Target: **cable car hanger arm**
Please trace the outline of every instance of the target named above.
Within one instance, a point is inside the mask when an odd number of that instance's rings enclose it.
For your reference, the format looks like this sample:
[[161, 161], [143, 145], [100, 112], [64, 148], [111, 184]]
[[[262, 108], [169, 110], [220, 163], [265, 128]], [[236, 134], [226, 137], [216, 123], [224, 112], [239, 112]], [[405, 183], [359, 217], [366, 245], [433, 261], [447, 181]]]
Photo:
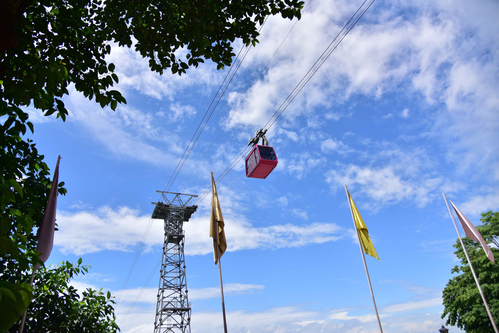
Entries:
[[269, 142], [265, 136], [266, 133], [268, 129], [266, 129], [264, 130], [263, 128], [255, 132], [255, 135], [252, 139], [250, 136], [248, 146], [252, 145], [253, 146], [257, 145], [260, 138], [262, 139], [262, 145], [269, 146]]

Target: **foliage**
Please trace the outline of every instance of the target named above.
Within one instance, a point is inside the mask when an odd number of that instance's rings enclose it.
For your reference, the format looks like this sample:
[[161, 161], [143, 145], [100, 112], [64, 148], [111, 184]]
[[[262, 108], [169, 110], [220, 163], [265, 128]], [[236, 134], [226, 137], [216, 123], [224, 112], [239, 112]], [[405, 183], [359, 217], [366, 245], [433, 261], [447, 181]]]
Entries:
[[0, 332], [4, 332], [12, 326], [21, 316], [27, 309], [32, 299], [32, 289], [29, 284], [23, 283], [18, 285], [7, 281], [0, 281]]
[[[80, 274], [87, 274], [89, 266], [82, 265], [81, 257], [76, 265], [65, 261], [60, 266], [47, 268], [43, 267], [35, 273], [33, 299], [27, 313], [24, 332], [117, 332], [119, 329], [117, 325], [113, 306], [114, 302], [110, 292], [105, 293], [88, 288], [79, 295], [74, 287], [69, 284], [70, 280]], [[8, 331], [16, 333], [19, 328], [19, 322]], [[24, 276], [26, 282], [29, 276]]]
[[[441, 318], [448, 316], [446, 323], [460, 328], [471, 333], [494, 332], [493, 328], [473, 277], [459, 239], [454, 246], [458, 250], [454, 252], [460, 261], [460, 266], [455, 266], [451, 272], [459, 274], [450, 280], [443, 292], [443, 303], [445, 308]], [[471, 240], [466, 237], [463, 240], [469, 255], [472, 264], [479, 281], [493, 317], [497, 321], [499, 318], [499, 272], [498, 265], [490, 262], [479, 243]], [[499, 212], [488, 211], [482, 214], [481, 220], [483, 224], [476, 227], [487, 243], [493, 242], [495, 237], [499, 235]], [[491, 248], [497, 261], [499, 259], [499, 250], [492, 246]]]
[[[27, 114], [13, 107], [14, 112], [5, 116], [6, 120], [1, 127], [0, 136], [0, 167], [2, 171], [0, 175], [0, 304], [1, 321], [0, 330], [7, 324], [12, 325], [26, 309], [31, 299], [31, 286], [21, 283], [17, 284], [5, 276], [3, 269], [8, 263], [12, 267], [12, 271], [18, 276], [27, 271], [29, 267], [40, 261], [35, 254], [37, 241], [33, 229], [38, 226], [43, 217], [51, 186], [48, 167], [43, 161], [43, 155], [40, 155], [32, 141], [22, 139], [28, 128], [32, 129], [33, 125], [27, 121]], [[64, 183], [62, 181], [59, 185], [59, 193], [65, 194]]]
[[[26, 125], [32, 129], [33, 125], [27, 121], [27, 117], [20, 109], [18, 113], [8, 114], [7, 119], [1, 127], [0, 136], [0, 165], [2, 172], [0, 176], [0, 190], [1, 194], [0, 201], [0, 264], [7, 260], [15, 260], [19, 271], [24, 271], [28, 269], [30, 264], [34, 264], [37, 260], [34, 251], [36, 247], [36, 238], [32, 229], [39, 226], [43, 216], [51, 186], [51, 180], [49, 176], [49, 168], [43, 161], [43, 155], [38, 154], [35, 144], [30, 140], [24, 141], [21, 136], [26, 133]], [[65, 194], [64, 183], [62, 181], [59, 185], [59, 193]]]
[[[0, 6], [0, 11], [11, 13], [14, 20], [0, 20], [0, 31], [14, 31], [15, 41], [0, 45], [0, 97], [10, 106], [33, 106], [49, 115], [55, 112], [64, 120], [68, 113], [61, 98], [67, 94], [69, 84], [73, 83], [75, 89], [104, 107], [109, 105], [114, 111], [119, 103], [124, 103], [125, 99], [118, 91], [109, 89], [118, 81], [114, 63], [107, 64], [105, 57], [111, 52], [111, 43], [131, 47], [148, 59], [151, 70], [162, 74], [165, 69], [170, 69], [172, 73], [183, 74], [191, 65], [196, 67], [206, 59], [214, 61], [220, 68], [231, 63], [234, 55], [232, 44], [238, 37], [247, 45], [256, 43], [258, 35], [257, 24], [262, 24], [268, 15], [280, 13], [285, 18], [299, 17], [303, 2], [299, 0], [255, 0], [241, 1], [219, 0], [75, 0], [26, 0], [22, 1], [4, 1]], [[31, 4], [24, 8], [23, 3]]]

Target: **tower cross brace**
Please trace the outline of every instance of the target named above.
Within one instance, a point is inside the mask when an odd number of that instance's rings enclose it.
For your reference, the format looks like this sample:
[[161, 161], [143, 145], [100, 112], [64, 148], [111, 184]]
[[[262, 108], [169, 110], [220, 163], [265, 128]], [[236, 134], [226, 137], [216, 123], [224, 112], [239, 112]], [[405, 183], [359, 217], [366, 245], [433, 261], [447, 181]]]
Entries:
[[162, 195], [164, 202], [153, 203], [155, 206], [152, 216], [153, 219], [164, 219], [164, 240], [159, 285], [158, 289], [156, 313], [154, 327], [154, 333], [190, 333], [191, 306], [188, 300], [188, 294], [186, 278], [184, 248], [184, 238], [183, 223], [188, 222], [191, 216], [197, 209], [196, 205], [187, 206], [191, 199], [197, 197], [196, 195], [160, 191], [156, 191]]

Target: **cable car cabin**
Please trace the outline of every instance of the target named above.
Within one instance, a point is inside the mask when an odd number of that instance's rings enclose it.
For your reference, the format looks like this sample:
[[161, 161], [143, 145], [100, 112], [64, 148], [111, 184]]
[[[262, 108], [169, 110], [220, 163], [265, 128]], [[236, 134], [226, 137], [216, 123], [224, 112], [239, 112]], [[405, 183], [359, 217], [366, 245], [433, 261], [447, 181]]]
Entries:
[[246, 168], [246, 177], [265, 179], [272, 171], [276, 166], [278, 162], [274, 149], [270, 146], [259, 145], [255, 145], [251, 152], [246, 158], [245, 162]]

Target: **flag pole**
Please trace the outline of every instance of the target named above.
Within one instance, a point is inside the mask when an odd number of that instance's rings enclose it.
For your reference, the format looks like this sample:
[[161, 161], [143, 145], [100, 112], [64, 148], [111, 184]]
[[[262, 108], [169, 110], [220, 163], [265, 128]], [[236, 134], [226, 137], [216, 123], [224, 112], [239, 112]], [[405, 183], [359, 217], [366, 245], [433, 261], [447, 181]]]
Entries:
[[222, 304], [223, 317], [224, 325], [224, 332], [227, 333], [226, 313], [225, 310], [224, 297], [223, 284], [222, 279], [221, 262], [221, 258], [219, 257], [218, 238], [218, 231], [217, 233], [217, 250], [218, 262], [220, 281], [221, 294]]
[[493, 318], [489, 308], [488, 304], [484, 295], [478, 279], [476, 275], [470, 259], [465, 246], [462, 240], [461, 236], [454, 218], [449, 205], [446, 197], [444, 193], [442, 193], [448, 209], [452, 220], [459, 238], [461, 244], [470, 267], [471, 271], [476, 283], [485, 306], [487, 313], [492, 324], [495, 332], [499, 333], [498, 329]]
[[[219, 246], [219, 237], [218, 222], [216, 219], [216, 227], [217, 229], [215, 235], [216, 233], [216, 237], [217, 247], [216, 245], [217, 253], [218, 265], [219, 269], [220, 285], [221, 293], [222, 307], [224, 326], [224, 333], [227, 333], [227, 329], [226, 316], [224, 299], [223, 284], [222, 277], [221, 264], [221, 260]], [[214, 207], [214, 196], [212, 192], [212, 207]], [[213, 178], [213, 172], [211, 172], [212, 176], [212, 180]]]
[[368, 270], [366, 262], [364, 253], [360, 239], [359, 233], [355, 223], [353, 212], [350, 201], [350, 197], [347, 188], [346, 184], [345, 183], [345, 188], [350, 209], [352, 217], [352, 220], [354, 224], [354, 228], [356, 231], [357, 236], [359, 244], [360, 251], [362, 256], [364, 266], [372, 298], [377, 319], [381, 333], [383, 333], [383, 331], [376, 304], [374, 295], [372, 287]]
[[[19, 333], [23, 333], [26, 318], [27, 312], [27, 308], [23, 315], [19, 331]], [[30, 281], [30, 286], [32, 286], [33, 285], [34, 275], [36, 271], [36, 268], [33, 268], [33, 269]]]

